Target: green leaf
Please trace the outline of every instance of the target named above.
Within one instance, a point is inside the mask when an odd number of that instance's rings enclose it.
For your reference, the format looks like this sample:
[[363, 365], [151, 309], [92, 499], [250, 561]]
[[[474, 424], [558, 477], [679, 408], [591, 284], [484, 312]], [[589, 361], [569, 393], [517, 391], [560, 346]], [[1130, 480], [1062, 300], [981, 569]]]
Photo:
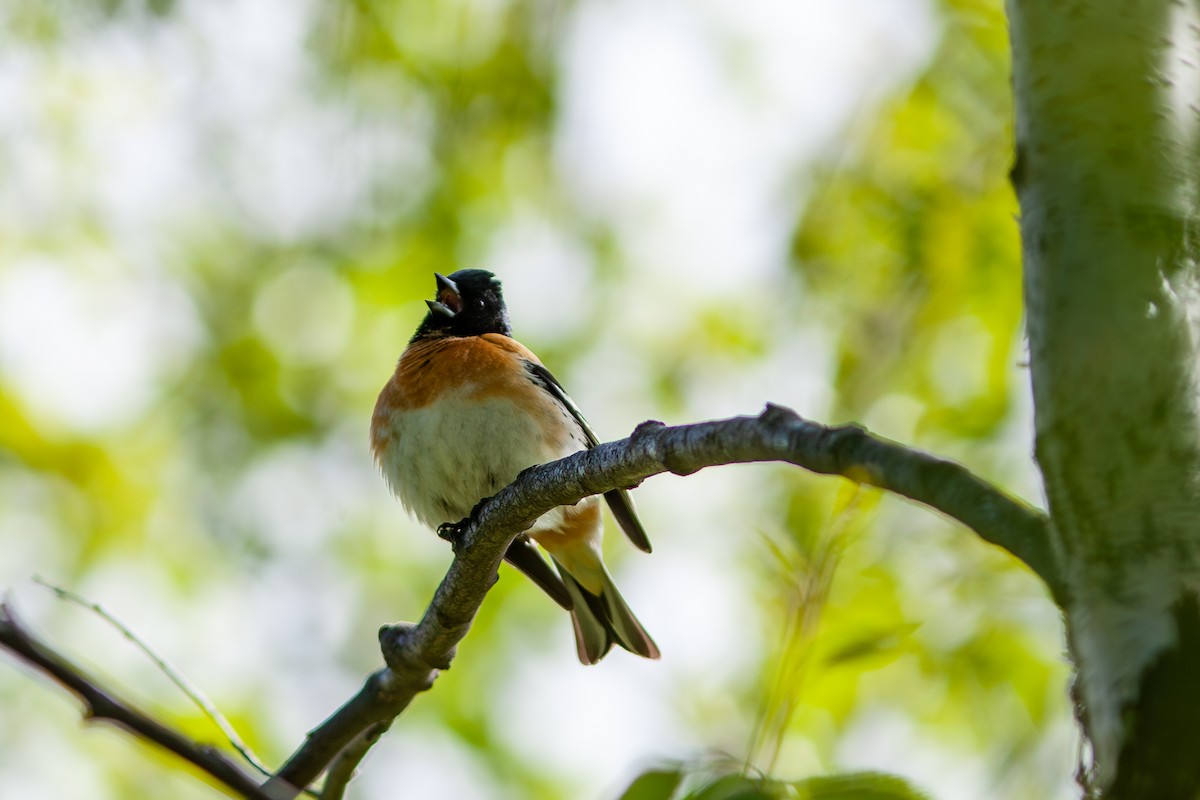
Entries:
[[683, 778], [682, 773], [676, 770], [657, 769], [645, 772], [635, 779], [621, 796], [620, 800], [670, 800]]
[[784, 784], [758, 778], [753, 778], [737, 774], [725, 776], [688, 795], [686, 800], [781, 800], [790, 794]]
[[895, 629], [868, 630], [832, 648], [831, 652], [825, 657], [826, 664], [831, 666], [847, 664], [853, 662], [870, 661], [870, 666], [863, 668], [874, 668], [889, 663], [903, 653], [909, 636], [921, 626], [915, 624], [898, 625]]
[[914, 788], [906, 781], [896, 776], [877, 772], [863, 772], [810, 778], [791, 784], [798, 794], [794, 795], [801, 800], [928, 800], [928, 796]]

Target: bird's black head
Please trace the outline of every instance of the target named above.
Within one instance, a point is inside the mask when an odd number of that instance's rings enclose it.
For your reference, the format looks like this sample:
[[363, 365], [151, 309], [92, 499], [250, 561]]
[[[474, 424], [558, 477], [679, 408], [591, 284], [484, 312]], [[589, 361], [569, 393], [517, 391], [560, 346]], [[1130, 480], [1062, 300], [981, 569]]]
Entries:
[[500, 281], [489, 271], [466, 268], [445, 276], [435, 273], [437, 288], [436, 300], [426, 301], [429, 311], [414, 335], [414, 339], [441, 336], [470, 336], [492, 333], [511, 335], [511, 327], [502, 294]]

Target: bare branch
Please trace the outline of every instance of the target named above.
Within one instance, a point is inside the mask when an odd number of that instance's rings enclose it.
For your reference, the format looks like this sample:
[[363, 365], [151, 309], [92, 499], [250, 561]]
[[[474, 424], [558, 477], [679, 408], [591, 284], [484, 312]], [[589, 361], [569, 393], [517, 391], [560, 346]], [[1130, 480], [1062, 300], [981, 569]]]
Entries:
[[873, 436], [858, 426], [830, 427], [807, 421], [787, 409], [768, 405], [762, 414], [675, 427], [656, 422], [642, 423], [630, 437], [524, 471], [513, 483], [482, 504], [455, 546], [455, 559], [419, 624], [386, 625], [379, 633], [385, 667], [371, 675], [357, 694], [312, 732], [279, 772], [263, 785], [217, 749], [198, 745], [102, 689], [73, 665], [23, 630], [9, 606], [0, 605], [0, 643], [83, 699], [89, 718], [105, 719], [186, 759], [232, 790], [251, 800], [286, 800], [301, 794], [323, 772], [327, 772], [324, 800], [340, 800], [358, 762], [418, 693], [429, 689], [441, 670], [447, 669], [492, 584], [509, 543], [549, 509], [619, 488], [634, 487], [648, 477], [665, 472], [687, 475], [706, 467], [733, 463], [783, 461], [823, 474], [839, 475], [908, 497], [964, 523], [987, 541], [1007, 549], [1041, 577], [1061, 606], [1066, 601], [1062, 581], [1048, 540], [1046, 516], [970, 473], [964, 466]]
[[706, 467], [732, 463], [783, 461], [823, 474], [839, 475], [911, 498], [967, 525], [985, 540], [1008, 550], [1041, 577], [1060, 604], [1064, 601], [1063, 585], [1049, 542], [1045, 515], [970, 473], [965, 467], [872, 435], [857, 426], [830, 427], [807, 421], [788, 409], [769, 405], [760, 415], [672, 427], [654, 421], [641, 424], [628, 439], [604, 444], [558, 461], [526, 470], [519, 478], [481, 506], [456, 547], [456, 557], [419, 624], [388, 626], [379, 631], [386, 667], [370, 676], [359, 693], [314, 731], [268, 785], [307, 786], [353, 741], [360, 750], [351, 763], [356, 763], [372, 742], [362, 733], [389, 724], [418, 693], [431, 687], [439, 671], [447, 668], [490, 587], [496, 582], [498, 566], [509, 543], [549, 509], [618, 488], [635, 486], [648, 477], [665, 472], [687, 475]]
[[92, 612], [112, 626], [153, 662], [158, 669], [224, 734], [231, 747], [252, 767], [266, 777], [272, 773], [244, 741], [230, 722], [200, 689], [132, 630], [101, 605], [65, 588], [56, 585], [38, 576], [33, 576], [34, 582], [50, 590], [59, 598], [73, 603]]
[[295, 796], [296, 792], [262, 788], [257, 777], [244, 771], [242, 767], [216, 748], [198, 744], [103, 689], [79, 669], [28, 632], [20, 622], [10, 604], [0, 603], [0, 645], [57, 682], [74, 694], [84, 703], [86, 719], [106, 721], [178, 755], [239, 795], [250, 800], [275, 800]]
[[346, 787], [355, 774], [358, 765], [369, 750], [390, 727], [391, 721], [386, 721], [370, 726], [360, 734], [338, 754], [326, 772], [325, 782], [319, 795], [320, 800], [343, 800]]

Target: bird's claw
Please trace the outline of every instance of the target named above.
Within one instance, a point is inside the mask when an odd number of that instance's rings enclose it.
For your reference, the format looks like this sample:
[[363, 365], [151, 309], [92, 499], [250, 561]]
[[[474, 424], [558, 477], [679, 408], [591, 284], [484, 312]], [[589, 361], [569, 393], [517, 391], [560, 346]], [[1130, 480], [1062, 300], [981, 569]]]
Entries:
[[461, 555], [461, 551], [465, 534], [477, 521], [482, 508], [491, 497], [485, 497], [475, 504], [467, 518], [454, 522], [449, 522], [439, 525], [437, 529], [437, 535], [451, 544], [452, 550], [456, 556]]
[[491, 500], [491, 496], [488, 496], [481, 499], [475, 504], [470, 513], [468, 519], [472, 522], [476, 522], [483, 507], [487, 502]]
[[470, 516], [469, 518], [455, 522], [450, 522], [439, 525], [437, 529], [437, 535], [451, 544], [452, 550], [457, 557], [460, 553], [463, 537], [470, 525]]

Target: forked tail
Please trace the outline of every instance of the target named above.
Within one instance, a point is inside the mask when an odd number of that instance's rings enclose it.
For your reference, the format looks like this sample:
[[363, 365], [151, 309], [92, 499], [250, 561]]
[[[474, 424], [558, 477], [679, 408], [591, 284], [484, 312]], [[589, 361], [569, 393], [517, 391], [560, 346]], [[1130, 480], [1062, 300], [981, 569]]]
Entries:
[[556, 560], [555, 564], [573, 601], [572, 619], [574, 627], [578, 657], [583, 664], [595, 664], [605, 656], [614, 643], [635, 654], [651, 659], [659, 659], [660, 651], [626, 604], [606, 571], [603, 571], [603, 584], [599, 595], [591, 593]]

